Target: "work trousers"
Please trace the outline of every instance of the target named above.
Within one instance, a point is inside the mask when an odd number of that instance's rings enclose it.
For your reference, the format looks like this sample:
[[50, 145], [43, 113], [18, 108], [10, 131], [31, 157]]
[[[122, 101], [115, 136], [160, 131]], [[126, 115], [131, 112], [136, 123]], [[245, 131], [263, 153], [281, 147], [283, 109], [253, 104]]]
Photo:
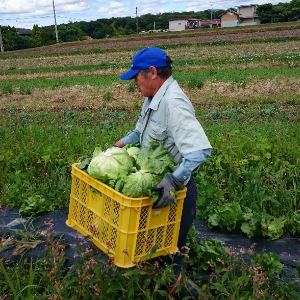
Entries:
[[196, 212], [197, 190], [196, 184], [192, 176], [186, 186], [187, 190], [187, 193], [184, 201], [181, 220], [179, 234], [178, 241], [177, 245], [180, 252], [176, 254], [173, 260], [168, 256], [161, 257], [164, 263], [174, 264], [174, 270], [175, 274], [179, 274], [181, 270], [183, 263], [183, 257], [182, 253], [186, 252], [181, 248], [186, 245], [187, 237], [190, 227], [191, 229]]

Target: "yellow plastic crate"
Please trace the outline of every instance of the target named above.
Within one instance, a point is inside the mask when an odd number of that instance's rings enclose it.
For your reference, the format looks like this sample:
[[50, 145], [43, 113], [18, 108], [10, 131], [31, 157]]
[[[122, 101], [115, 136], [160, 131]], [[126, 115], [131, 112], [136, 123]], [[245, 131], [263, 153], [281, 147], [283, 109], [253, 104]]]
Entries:
[[171, 207], [152, 209], [152, 198], [148, 197], [138, 198], [133, 198], [127, 197], [99, 181], [93, 178], [85, 172], [77, 168], [79, 164], [77, 163], [72, 165], [72, 183], [68, 219], [65, 224], [86, 236], [90, 236], [92, 241], [97, 247], [110, 256], [114, 257], [114, 264], [125, 269], [134, 266], [134, 262], [149, 259], [149, 246], [157, 245], [157, 251], [150, 257], [155, 257], [172, 253], [178, 250], [177, 245], [179, 231], [182, 212], [183, 202], [186, 195], [186, 188], [177, 192], [178, 196], [177, 203]]

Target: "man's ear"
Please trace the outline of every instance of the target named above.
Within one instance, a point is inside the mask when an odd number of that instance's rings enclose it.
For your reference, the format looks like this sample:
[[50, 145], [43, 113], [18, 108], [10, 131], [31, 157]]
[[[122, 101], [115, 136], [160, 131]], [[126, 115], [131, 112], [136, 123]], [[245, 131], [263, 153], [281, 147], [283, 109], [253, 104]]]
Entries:
[[149, 72], [152, 79], [154, 79], [158, 76], [157, 71], [157, 70], [154, 66], [150, 66], [149, 69], [150, 72]]

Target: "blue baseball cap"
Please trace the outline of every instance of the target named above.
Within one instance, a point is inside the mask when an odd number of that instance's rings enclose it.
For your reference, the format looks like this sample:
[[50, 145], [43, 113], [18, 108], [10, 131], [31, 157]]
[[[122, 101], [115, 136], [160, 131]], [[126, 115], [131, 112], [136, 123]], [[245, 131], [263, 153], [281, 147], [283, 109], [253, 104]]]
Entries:
[[121, 80], [126, 80], [131, 79], [141, 70], [148, 69], [150, 66], [159, 67], [171, 66], [170, 63], [166, 63], [167, 55], [162, 49], [158, 48], [151, 47], [147, 47], [138, 51], [133, 58], [130, 70], [123, 74], [119, 77]]

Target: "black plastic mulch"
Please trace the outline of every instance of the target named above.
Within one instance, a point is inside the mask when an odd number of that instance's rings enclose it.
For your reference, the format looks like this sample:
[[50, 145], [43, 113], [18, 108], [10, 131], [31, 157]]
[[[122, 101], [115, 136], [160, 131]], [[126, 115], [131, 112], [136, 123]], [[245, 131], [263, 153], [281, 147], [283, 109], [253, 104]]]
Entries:
[[[194, 220], [194, 225], [197, 231], [197, 236], [202, 239], [217, 240], [221, 241], [224, 246], [240, 250], [241, 246], [249, 249], [251, 245], [255, 244], [255, 252], [260, 253], [263, 251], [268, 252], [272, 252], [278, 255], [282, 264], [284, 265], [284, 275], [291, 279], [295, 279], [294, 272], [300, 258], [300, 243], [299, 238], [286, 235], [275, 241], [270, 241], [263, 237], [257, 237], [249, 238], [240, 231], [222, 231], [218, 229], [210, 229], [205, 221]], [[55, 236], [65, 241], [65, 256], [67, 259], [64, 267], [68, 268], [81, 258], [76, 250], [79, 242], [83, 237], [65, 223], [68, 218], [68, 209], [58, 209], [52, 212], [42, 214], [34, 219], [20, 217], [18, 208], [8, 208], [5, 214], [0, 213], [0, 236], [18, 235], [18, 231], [31, 230], [44, 230], [48, 227], [43, 223], [52, 220], [54, 233]], [[0, 252], [0, 258], [7, 257], [11, 262], [16, 262], [23, 258], [30, 260], [34, 260], [44, 255], [45, 248], [45, 244], [41, 243], [34, 248], [26, 250], [25, 253], [14, 255], [15, 246], [13, 245]], [[100, 251], [96, 255], [104, 260], [107, 260], [107, 255]], [[85, 241], [84, 247], [87, 248], [93, 247], [89, 241]]]
[[[10, 262], [14, 263], [22, 259], [29, 261], [32, 259], [33, 261], [44, 256], [45, 254], [45, 243], [46, 239], [42, 236], [38, 236], [38, 231], [40, 232], [49, 229], [49, 225], [45, 224], [52, 220], [53, 227], [51, 231], [53, 230], [52, 237], [60, 239], [65, 248], [64, 252], [66, 259], [64, 266], [66, 270], [70, 267], [77, 261], [81, 259], [81, 257], [77, 250], [79, 242], [83, 243], [83, 248], [91, 248], [92, 244], [80, 234], [76, 231], [69, 227], [65, 223], [68, 218], [68, 209], [58, 209], [52, 212], [42, 214], [34, 218], [25, 218], [20, 216], [18, 207], [6, 211], [5, 215], [0, 214], [0, 235], [8, 237], [12, 235], [16, 236], [18, 240], [24, 233], [26, 231], [36, 235], [42, 242], [32, 249], [29, 248], [25, 251], [19, 254], [20, 251], [15, 251], [16, 249], [15, 245], [8, 246], [4, 251], [0, 252], [0, 258], [8, 258]], [[103, 260], [107, 260], [107, 255], [99, 250], [97, 252], [97, 256], [103, 258]]]

